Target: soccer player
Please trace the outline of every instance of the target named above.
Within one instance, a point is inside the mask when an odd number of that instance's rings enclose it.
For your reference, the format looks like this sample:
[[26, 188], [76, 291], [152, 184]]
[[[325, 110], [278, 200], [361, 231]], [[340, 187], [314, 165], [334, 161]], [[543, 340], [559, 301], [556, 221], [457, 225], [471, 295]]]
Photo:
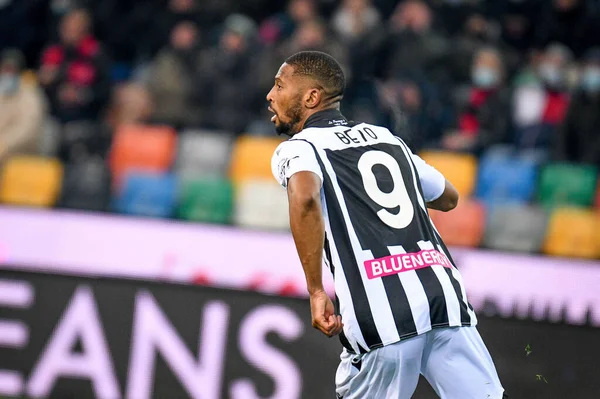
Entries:
[[[403, 399], [411, 397], [422, 373], [442, 399], [502, 399], [504, 392], [492, 360], [476, 328], [477, 318], [467, 299], [461, 276], [428, 215], [427, 208], [448, 211], [456, 207], [458, 195], [454, 187], [437, 171], [411, 152], [404, 142], [384, 127], [348, 121], [339, 110], [345, 87], [344, 74], [336, 60], [323, 52], [305, 51], [289, 57], [277, 72], [274, 85], [267, 97], [277, 132], [292, 137], [276, 149], [272, 161], [273, 174], [280, 184], [287, 189], [292, 233], [305, 274], [310, 300], [313, 326], [330, 337], [339, 334], [344, 348], [336, 375], [336, 392], [339, 399]], [[334, 276], [338, 315], [322, 284], [322, 266], [323, 260]]]

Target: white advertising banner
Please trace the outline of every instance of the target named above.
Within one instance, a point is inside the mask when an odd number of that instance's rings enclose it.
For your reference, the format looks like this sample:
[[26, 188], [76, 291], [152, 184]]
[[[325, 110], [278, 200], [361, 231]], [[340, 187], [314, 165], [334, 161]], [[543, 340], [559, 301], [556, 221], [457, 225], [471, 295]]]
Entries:
[[[112, 277], [197, 284], [262, 292], [271, 294], [305, 296], [305, 280], [290, 233], [271, 233], [216, 226], [180, 222], [72, 212], [5, 208], [0, 207], [0, 269], [12, 269], [94, 277]], [[590, 324], [600, 328], [600, 262], [502, 253], [474, 249], [452, 248], [451, 252], [463, 276], [470, 301], [477, 311], [489, 315], [562, 321], [572, 324]], [[329, 273], [325, 271], [326, 288], [333, 294], [333, 284]]]

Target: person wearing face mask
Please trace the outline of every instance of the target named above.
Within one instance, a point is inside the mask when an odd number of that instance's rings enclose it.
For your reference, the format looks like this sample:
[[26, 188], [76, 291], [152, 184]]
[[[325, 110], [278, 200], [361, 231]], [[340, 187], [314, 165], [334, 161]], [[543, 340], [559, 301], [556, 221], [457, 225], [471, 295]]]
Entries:
[[593, 48], [585, 55], [579, 81], [579, 88], [574, 94], [564, 122], [558, 130], [554, 143], [554, 155], [556, 160], [562, 161], [587, 163], [600, 166], [600, 136], [598, 132], [600, 128], [600, 48]]
[[572, 57], [570, 50], [561, 44], [552, 44], [540, 55], [537, 64], [533, 63], [535, 67], [531, 68], [533, 72], [529, 79], [535, 84], [525, 84], [526, 80], [517, 79], [517, 87], [515, 91], [514, 104], [515, 144], [519, 149], [548, 149], [556, 133], [556, 129], [564, 120], [570, 100], [569, 91], [569, 84], [567, 77], [567, 67]]
[[42, 125], [47, 112], [44, 96], [38, 88], [21, 82], [20, 76], [24, 63], [22, 53], [15, 49], [7, 49], [0, 56], [0, 165], [12, 155], [38, 152], [38, 141], [42, 133]]
[[497, 49], [488, 47], [480, 50], [475, 56], [471, 71], [472, 75], [472, 84], [466, 104], [458, 106], [463, 109], [459, 114], [456, 129], [446, 134], [442, 139], [442, 147], [449, 150], [477, 153], [491, 145], [504, 142], [507, 136], [509, 120], [509, 104], [510, 97], [504, 85], [504, 68], [501, 56]]

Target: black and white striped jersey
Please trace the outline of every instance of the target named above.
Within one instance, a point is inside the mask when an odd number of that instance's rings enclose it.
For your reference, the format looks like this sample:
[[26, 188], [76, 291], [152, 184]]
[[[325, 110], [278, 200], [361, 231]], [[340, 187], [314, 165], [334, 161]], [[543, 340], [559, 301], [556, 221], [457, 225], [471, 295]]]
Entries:
[[432, 328], [454, 326], [475, 326], [477, 322], [473, 309], [467, 300], [461, 276], [428, 215], [426, 203], [438, 198], [444, 192], [445, 180], [440, 173], [411, 152], [404, 142], [385, 128], [364, 123], [357, 124], [347, 121], [337, 110], [327, 110], [312, 115], [301, 132], [279, 146], [273, 155], [272, 166], [274, 177], [286, 188], [289, 177], [300, 171], [312, 171], [320, 177], [322, 182], [321, 194], [326, 230], [324, 260], [333, 274], [338, 305], [345, 327], [340, 339], [346, 348], [356, 353], [369, 351], [428, 331]]

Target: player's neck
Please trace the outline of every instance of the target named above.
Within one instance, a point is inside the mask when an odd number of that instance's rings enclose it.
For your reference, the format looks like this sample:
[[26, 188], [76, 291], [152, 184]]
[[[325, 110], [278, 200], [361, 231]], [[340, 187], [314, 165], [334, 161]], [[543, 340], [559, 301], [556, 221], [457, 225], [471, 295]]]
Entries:
[[304, 118], [299, 124], [300, 128], [298, 132], [300, 132], [305, 128], [307, 123], [312, 116], [318, 113], [325, 111], [336, 111], [340, 112], [340, 104], [341, 103], [337, 102], [336, 103], [330, 104], [329, 105], [313, 109], [308, 112]]

